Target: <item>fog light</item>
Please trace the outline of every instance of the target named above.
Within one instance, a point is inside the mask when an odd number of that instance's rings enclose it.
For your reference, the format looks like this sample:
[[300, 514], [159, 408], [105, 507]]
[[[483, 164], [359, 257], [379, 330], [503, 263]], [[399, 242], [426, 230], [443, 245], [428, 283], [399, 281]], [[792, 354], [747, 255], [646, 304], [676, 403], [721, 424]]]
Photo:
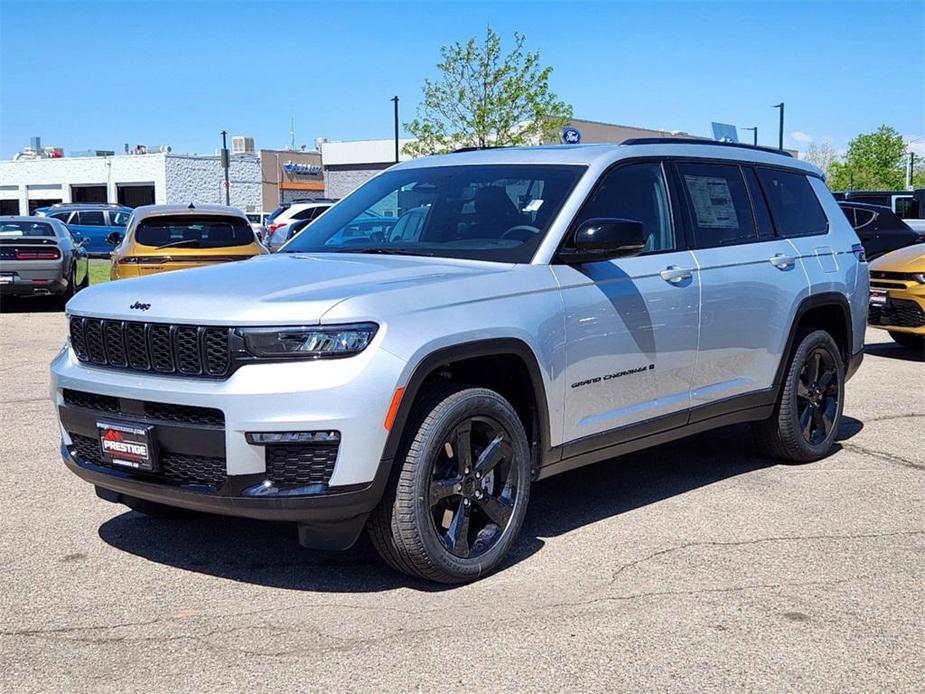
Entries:
[[246, 439], [249, 444], [258, 445], [296, 443], [338, 443], [340, 439], [340, 431], [303, 431], [301, 432], [246, 432]]

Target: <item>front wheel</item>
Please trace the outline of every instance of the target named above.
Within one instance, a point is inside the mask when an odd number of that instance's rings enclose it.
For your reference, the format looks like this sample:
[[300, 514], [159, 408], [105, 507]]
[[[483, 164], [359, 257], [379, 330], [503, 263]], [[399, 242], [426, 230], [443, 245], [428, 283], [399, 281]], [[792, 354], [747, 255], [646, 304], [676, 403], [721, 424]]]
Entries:
[[826, 331], [818, 330], [805, 335], [800, 341], [792, 356], [773, 416], [754, 425], [755, 438], [761, 450], [773, 457], [793, 462], [811, 462], [822, 458], [830, 453], [834, 444], [842, 415], [844, 394], [844, 365], [838, 348], [832, 337]]
[[526, 511], [530, 487], [530, 452], [524, 428], [514, 408], [496, 392], [483, 388], [450, 387], [425, 393], [410, 420], [412, 430], [406, 433], [397, 481], [370, 518], [368, 532], [377, 550], [392, 567], [411, 575], [442, 583], [457, 584], [479, 579], [497, 567], [515, 542]]

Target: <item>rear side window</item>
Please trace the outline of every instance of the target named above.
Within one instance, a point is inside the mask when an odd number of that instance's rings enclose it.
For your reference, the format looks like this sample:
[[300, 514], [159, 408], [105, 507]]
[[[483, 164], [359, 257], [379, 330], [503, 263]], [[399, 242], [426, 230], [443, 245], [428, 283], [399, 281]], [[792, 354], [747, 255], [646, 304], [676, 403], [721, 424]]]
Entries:
[[873, 222], [876, 216], [874, 212], [869, 210], [855, 208], [854, 212], [855, 216], [854, 228], [858, 230]]
[[760, 168], [757, 173], [768, 202], [773, 220], [779, 235], [786, 237], [803, 236], [825, 234], [828, 229], [828, 221], [819, 201], [806, 176], [799, 173]]
[[895, 200], [895, 212], [901, 219], [918, 218], [918, 200], [912, 197], [897, 197]]
[[51, 215], [50, 216], [63, 222], [67, 222], [68, 218], [71, 214], [71, 212], [59, 212]]
[[845, 215], [850, 224], [851, 224], [854, 228], [856, 224], [855, 219], [855, 208], [850, 207], [846, 206], [840, 206], [841, 210]]
[[126, 226], [130, 215], [130, 213], [121, 211], [109, 211], [111, 225], [116, 226]]
[[80, 225], [99, 226], [105, 226], [104, 215], [102, 211], [80, 211], [77, 215], [77, 220], [72, 222]]
[[254, 234], [249, 224], [245, 219], [231, 216], [211, 215], [179, 215], [173, 216], [154, 217], [140, 221], [135, 233], [135, 240], [142, 245], [158, 247], [195, 248], [215, 248], [247, 245], [254, 242]]
[[756, 227], [744, 178], [741, 171], [737, 165], [698, 163], [680, 163], [678, 169], [689, 212], [696, 247], [703, 248], [738, 244], [757, 240]]

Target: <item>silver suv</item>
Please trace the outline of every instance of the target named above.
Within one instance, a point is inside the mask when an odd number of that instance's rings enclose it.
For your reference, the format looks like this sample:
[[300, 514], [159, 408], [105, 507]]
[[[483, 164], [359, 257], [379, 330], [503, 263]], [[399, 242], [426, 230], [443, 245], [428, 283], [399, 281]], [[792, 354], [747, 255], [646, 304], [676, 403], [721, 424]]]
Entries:
[[52, 392], [60, 417], [64, 463], [105, 498], [151, 514], [180, 509], [295, 522], [303, 545], [321, 548], [349, 548], [365, 527], [384, 560], [400, 571], [440, 582], [470, 582], [497, 567], [517, 539], [534, 480], [732, 422], [753, 422], [759, 447], [774, 457], [803, 463], [830, 453], [842, 413], [845, 383], [861, 363], [868, 294], [868, 268], [857, 237], [815, 167], [773, 151], [701, 141], [634, 140], [620, 145], [563, 146], [463, 152], [411, 161], [386, 170], [336, 205], [278, 254], [227, 265], [92, 287], [69, 302], [70, 340], [52, 365]]

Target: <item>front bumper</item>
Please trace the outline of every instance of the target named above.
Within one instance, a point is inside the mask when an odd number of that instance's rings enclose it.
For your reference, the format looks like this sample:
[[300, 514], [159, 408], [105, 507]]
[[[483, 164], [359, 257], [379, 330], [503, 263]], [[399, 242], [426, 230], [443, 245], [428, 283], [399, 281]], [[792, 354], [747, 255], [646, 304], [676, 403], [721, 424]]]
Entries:
[[[105, 491], [109, 500], [132, 497], [204, 512], [297, 522], [306, 535], [302, 540], [313, 546], [333, 546], [344, 543], [380, 499], [391, 463], [382, 459], [388, 433], [383, 424], [394, 391], [406, 363], [373, 345], [361, 354], [347, 359], [245, 365], [223, 380], [150, 374], [90, 365], [79, 362], [68, 347], [51, 363], [52, 397], [58, 409], [65, 463], [74, 473]], [[168, 479], [151, 480], [151, 475], [115, 468], [79, 453], [79, 444], [95, 441], [97, 420], [120, 423], [154, 425], [154, 437], [163, 455], [200, 457], [221, 465], [220, 474], [211, 486]], [[263, 494], [253, 488], [269, 478], [270, 447], [248, 443], [247, 432], [334, 431], [341, 433], [331, 476], [325, 485], [304, 492], [290, 488]], [[220, 410], [221, 421], [199, 425], [154, 413], [155, 406]], [[119, 404], [106, 410], [75, 403], [72, 392], [65, 399], [65, 390], [112, 399]]]
[[901, 332], [919, 335], [925, 335], [925, 286], [908, 281], [894, 280], [872, 280], [871, 284], [873, 288], [887, 291], [889, 305], [881, 308], [871, 305], [868, 314], [868, 324], [872, 327], [897, 332]]
[[110, 502], [121, 503], [131, 499], [140, 499], [194, 511], [272, 521], [287, 521], [298, 523], [300, 542], [305, 546], [320, 549], [346, 549], [354, 543], [362, 530], [368, 516], [382, 496], [391, 462], [383, 460], [378, 477], [368, 484], [334, 490], [321, 495], [274, 498], [255, 498], [241, 495], [245, 489], [259, 483], [263, 475], [229, 477], [227, 482], [218, 490], [211, 492], [148, 482], [139, 479], [131, 473], [100, 466], [81, 460], [70, 446], [62, 445], [61, 453], [66, 466], [79, 477], [95, 486], [98, 496]]

